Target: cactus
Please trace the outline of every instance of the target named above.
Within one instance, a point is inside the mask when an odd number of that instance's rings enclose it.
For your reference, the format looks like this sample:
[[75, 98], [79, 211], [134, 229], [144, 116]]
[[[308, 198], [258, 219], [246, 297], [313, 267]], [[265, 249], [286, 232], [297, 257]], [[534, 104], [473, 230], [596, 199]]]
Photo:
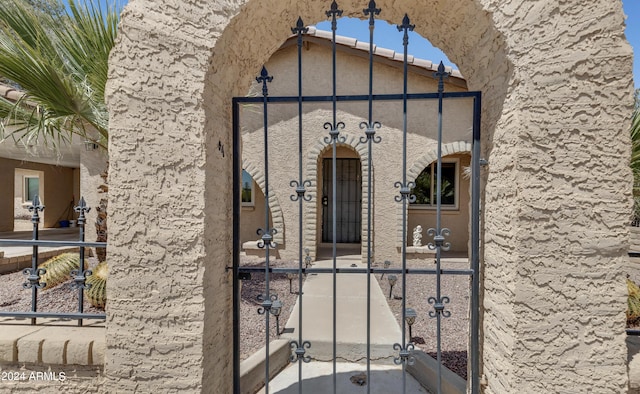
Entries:
[[97, 308], [104, 309], [106, 304], [106, 282], [108, 274], [108, 267], [106, 261], [98, 264], [92, 271], [92, 275], [88, 276], [86, 280], [86, 284], [91, 285], [87, 288], [85, 288], [85, 295], [90, 303]]
[[631, 280], [627, 279], [628, 297], [627, 323], [630, 326], [637, 324], [640, 324], [640, 287]]
[[[57, 256], [52, 257], [40, 265], [39, 268], [43, 268], [47, 271], [41, 276], [40, 281], [46, 283], [44, 290], [50, 289], [70, 279], [71, 275], [70, 276], [71, 271], [79, 269], [79, 253], [64, 253]], [[87, 269], [87, 263], [85, 259], [84, 265], [84, 269]]]

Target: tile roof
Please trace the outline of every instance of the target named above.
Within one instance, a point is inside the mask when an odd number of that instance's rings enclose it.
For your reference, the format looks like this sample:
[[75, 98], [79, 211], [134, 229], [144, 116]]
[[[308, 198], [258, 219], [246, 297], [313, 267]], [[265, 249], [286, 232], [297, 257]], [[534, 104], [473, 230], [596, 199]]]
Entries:
[[[348, 47], [368, 52], [370, 45], [368, 42], [359, 41], [353, 38], [339, 35], [336, 35], [336, 43]], [[374, 55], [390, 59], [394, 61], [403, 62], [404, 54], [390, 49], [380, 47], [374, 44]], [[412, 55], [408, 55], [408, 64], [431, 71], [437, 71], [439, 63], [434, 63], [428, 60], [416, 58]], [[315, 26], [309, 26], [307, 36], [317, 37], [331, 41], [332, 37], [332, 32], [317, 29]], [[460, 72], [460, 71], [449, 66], [445, 66], [445, 71], [451, 73], [451, 76], [460, 79], [464, 79], [464, 77]]]

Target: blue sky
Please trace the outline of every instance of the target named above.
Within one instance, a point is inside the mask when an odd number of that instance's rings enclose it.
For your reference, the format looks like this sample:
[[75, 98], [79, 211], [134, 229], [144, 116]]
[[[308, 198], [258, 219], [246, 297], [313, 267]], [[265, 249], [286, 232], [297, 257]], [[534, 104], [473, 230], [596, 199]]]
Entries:
[[[635, 78], [635, 87], [640, 89], [640, 0], [623, 0], [623, 8], [626, 15], [626, 36], [634, 50], [634, 64], [633, 73], [639, 78]], [[435, 63], [442, 60], [445, 65], [451, 65], [457, 68], [438, 48], [432, 46], [429, 41], [414, 33], [410, 33], [409, 44], [409, 53], [419, 58], [430, 60]], [[396, 27], [385, 22], [381, 21], [376, 23], [376, 27], [374, 35], [374, 42], [382, 47], [402, 52], [402, 33], [398, 32]], [[368, 21], [349, 18], [339, 19], [337, 34], [351, 37], [362, 41], [369, 42]], [[330, 22], [321, 22], [317, 26], [320, 30], [330, 30]]]
[[[624, 11], [627, 16], [626, 25], [626, 36], [634, 50], [634, 63], [633, 74], [639, 77], [635, 79], [635, 87], [640, 89], [640, 0], [623, 0]], [[457, 68], [446, 56], [443, 52], [433, 46], [425, 39], [414, 33], [410, 33], [410, 48], [409, 53], [417, 57], [437, 62], [441, 60], [447, 65], [451, 65]], [[380, 20], [376, 25], [374, 40], [376, 44], [382, 47], [402, 52], [402, 34], [397, 31], [396, 27]], [[348, 36], [368, 43], [369, 39], [368, 21], [348, 18], [343, 18], [339, 21], [337, 34]], [[322, 22], [316, 26], [323, 30], [330, 30], [330, 22]], [[118, 3], [126, 4], [128, 0], [117, 0]], [[81, 2], [84, 0], [75, 0]]]

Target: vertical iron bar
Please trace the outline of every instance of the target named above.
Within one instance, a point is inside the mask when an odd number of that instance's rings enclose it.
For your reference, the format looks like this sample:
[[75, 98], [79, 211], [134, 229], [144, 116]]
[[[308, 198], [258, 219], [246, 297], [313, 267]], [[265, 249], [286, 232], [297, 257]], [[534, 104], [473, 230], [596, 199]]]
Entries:
[[333, 301], [332, 320], [333, 342], [333, 362], [333, 394], [337, 393], [337, 366], [336, 362], [337, 354], [337, 308], [336, 304], [337, 298], [337, 242], [336, 238], [337, 232], [336, 218], [337, 213], [336, 200], [336, 181], [336, 156], [338, 135], [339, 135], [337, 119], [337, 102], [336, 61], [336, 41], [337, 17], [341, 16], [343, 11], [339, 9], [335, 0], [331, 3], [331, 9], [325, 14], [332, 19], [331, 25], [332, 33], [332, 106], [333, 124], [331, 125], [332, 157], [332, 233], [332, 256], [333, 262], [332, 271], [333, 287], [332, 291]]
[[369, 70], [368, 111], [367, 140], [368, 157], [367, 162], [368, 177], [367, 186], [367, 272], [366, 276], [367, 284], [366, 318], [367, 366], [367, 393], [370, 393], [371, 381], [371, 304], [370, 300], [371, 296], [371, 259], [372, 255], [371, 250], [371, 220], [372, 198], [372, 149], [374, 128], [372, 123], [373, 111], [372, 107], [373, 101], [373, 47], [375, 23], [375, 16], [381, 12], [381, 9], [376, 8], [375, 0], [371, 0], [368, 5], [368, 8], [363, 10], [364, 15], [369, 17], [369, 31], [370, 35], [369, 44]]
[[[79, 250], [79, 255], [80, 257], [78, 270], [75, 274], [75, 284], [78, 289], [78, 305], [79, 313], [83, 313], [84, 299], [84, 292], [87, 274], [91, 275], [92, 274], [91, 270], [85, 270], [84, 264], [85, 258], [85, 247], [81, 246]], [[74, 207], [74, 211], [79, 213], [78, 219], [79, 231], [79, 236], [80, 242], [85, 242], [85, 226], [86, 218], [85, 213], [90, 211], [90, 207], [87, 207], [84, 198], [81, 196], [78, 206]], [[80, 318], [78, 321], [78, 326], [82, 326], [84, 321]]]
[[481, 146], [480, 140], [481, 96], [479, 93], [474, 99], [474, 108], [472, 159], [472, 213], [471, 236], [471, 268], [473, 272], [472, 281], [471, 314], [471, 336], [470, 340], [471, 376], [471, 393], [476, 394], [480, 392], [480, 375], [479, 338], [479, 288], [480, 274], [479, 257], [480, 235], [480, 162]]
[[[31, 275], [32, 278], [36, 277], [35, 283], [31, 279], [32, 299], [31, 308], [32, 312], [37, 312], [37, 293], [40, 273], [38, 271], [38, 246], [33, 244]], [[38, 195], [33, 197], [32, 204], [28, 209], [34, 213], [31, 220], [33, 224], [32, 237], [33, 240], [38, 240], [39, 236], [39, 231], [38, 227], [40, 219], [38, 212], [44, 210], [44, 206], [40, 205], [40, 200]], [[31, 318], [31, 324], [36, 325], [36, 318]]]
[[274, 246], [272, 242], [273, 232], [269, 225], [269, 216], [270, 212], [269, 205], [269, 175], [268, 152], [268, 90], [267, 83], [272, 81], [273, 77], [268, 75], [267, 69], [263, 66], [260, 77], [256, 78], [257, 82], [263, 84], [262, 95], [263, 93], [263, 118], [264, 140], [264, 161], [265, 183], [264, 198], [265, 208], [265, 226], [262, 232], [262, 242], [265, 249], [265, 294], [263, 302], [263, 309], [265, 316], [265, 376], [265, 394], [269, 394], [269, 383], [270, 379], [269, 372], [269, 365], [270, 313], [272, 302], [270, 291], [270, 248]]
[[240, 147], [239, 103], [235, 97], [232, 102], [233, 131], [233, 199], [232, 203], [233, 211], [233, 239], [232, 243], [233, 253], [232, 257], [233, 269], [233, 282], [232, 286], [233, 296], [233, 388], [234, 394], [240, 394], [240, 298], [239, 273], [240, 233], [240, 174], [241, 170]]
[[[442, 155], [442, 121], [444, 85], [443, 80], [446, 74], [443, 63], [441, 61], [436, 74], [438, 78], [438, 126], [436, 184], [436, 236], [442, 235], [441, 210]], [[437, 382], [438, 394], [442, 394], [442, 370], [441, 327], [442, 313], [438, 312], [436, 317], [437, 321], [437, 349], [438, 377]], [[436, 295], [437, 303], [442, 303], [441, 286], [441, 262], [442, 242], [436, 245]]]
[[[408, 15], [406, 13], [401, 24], [397, 29], [404, 32], [403, 37], [403, 123], [402, 178], [402, 183], [406, 189], [405, 198], [402, 199], [402, 248], [401, 252], [402, 264], [402, 326], [402, 334], [401, 345], [409, 348], [408, 344], [412, 339], [406, 340], [406, 248], [408, 203], [410, 199], [409, 192], [410, 189], [407, 183], [407, 165], [406, 161], [407, 153], [407, 130], [408, 126], [407, 115], [408, 72], [408, 43], [409, 41], [408, 32], [414, 30], [414, 25], [411, 25]], [[407, 362], [402, 362], [403, 376], [403, 393], [406, 393], [406, 370]]]
[[302, 119], [303, 114], [302, 97], [302, 56], [303, 34], [307, 32], [308, 28], [304, 26], [302, 19], [298, 18], [296, 27], [291, 29], [293, 34], [297, 34], [298, 75], [298, 148], [299, 164], [298, 183], [292, 182], [292, 185], [297, 184], [297, 197], [292, 196], [292, 200], [298, 199], [299, 205], [299, 256], [298, 279], [298, 307], [299, 316], [298, 327], [298, 340], [296, 348], [296, 352], [298, 365], [298, 393], [303, 394], [302, 364], [305, 360], [304, 353], [305, 344], [303, 342], [303, 335], [302, 331], [303, 323], [303, 294], [302, 290], [303, 238], [303, 202], [311, 200], [305, 197], [305, 182], [303, 179], [303, 158], [302, 154], [303, 148], [303, 136], [302, 132], [303, 128]]

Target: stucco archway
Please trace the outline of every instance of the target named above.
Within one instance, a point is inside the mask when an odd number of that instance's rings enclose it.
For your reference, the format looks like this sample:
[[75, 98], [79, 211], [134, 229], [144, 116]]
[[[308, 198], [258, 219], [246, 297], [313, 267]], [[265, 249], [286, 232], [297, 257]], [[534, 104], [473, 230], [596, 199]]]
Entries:
[[[461, 69], [470, 89], [483, 91], [483, 154], [489, 161], [484, 204], [484, 371], [488, 392], [623, 391], [626, 380], [624, 352], [624, 284], [619, 267], [625, 260], [627, 232], [625, 224], [630, 205], [627, 122], [632, 107], [631, 50], [624, 38], [621, 1], [575, 0], [566, 2], [513, 0], [506, 4], [490, 0], [419, 0], [412, 2], [380, 0], [381, 18], [396, 24], [408, 12], [418, 32], [445, 51]], [[149, 389], [231, 392], [231, 285], [227, 269], [231, 252], [231, 96], [244, 94], [261, 66], [286, 38], [298, 15], [308, 24], [324, 19], [325, 2], [284, 0], [217, 1], [131, 0], [123, 14], [117, 46], [112, 53], [107, 96], [110, 113], [110, 270], [106, 360], [106, 390], [132, 391], [143, 381]], [[364, 1], [344, 0], [340, 5], [346, 16], [361, 16]]]

